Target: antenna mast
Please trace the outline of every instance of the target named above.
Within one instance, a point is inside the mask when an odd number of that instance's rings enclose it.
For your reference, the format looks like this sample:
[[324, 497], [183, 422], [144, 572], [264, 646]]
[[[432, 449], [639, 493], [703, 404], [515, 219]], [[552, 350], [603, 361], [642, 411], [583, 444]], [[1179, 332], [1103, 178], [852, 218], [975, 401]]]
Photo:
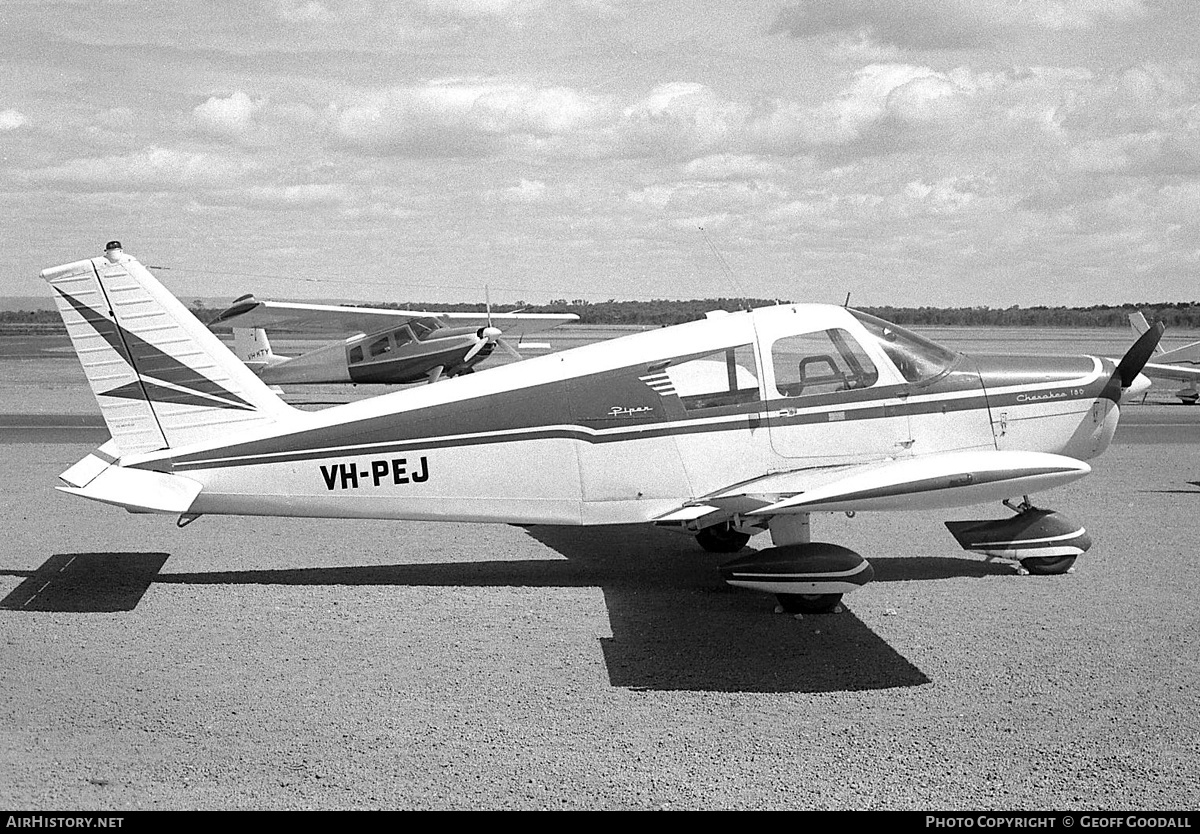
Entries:
[[724, 274], [728, 281], [737, 289], [742, 293], [743, 305], [744, 309], [749, 310], [748, 297], [725, 259], [717, 248], [713, 243], [703, 226], [697, 226], [710, 250], [713, 254], [721, 267]]

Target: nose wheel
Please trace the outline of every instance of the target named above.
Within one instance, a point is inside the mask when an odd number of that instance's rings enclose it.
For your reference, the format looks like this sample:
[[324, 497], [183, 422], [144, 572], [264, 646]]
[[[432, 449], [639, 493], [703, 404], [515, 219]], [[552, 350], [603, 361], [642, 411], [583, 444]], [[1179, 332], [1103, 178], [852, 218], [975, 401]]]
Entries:
[[1002, 502], [1017, 515], [1009, 519], [981, 521], [946, 522], [946, 527], [965, 550], [985, 554], [990, 557], [1020, 564], [1020, 573], [1045, 576], [1066, 574], [1071, 571], [1077, 558], [1090, 548], [1091, 540], [1084, 528], [1055, 512], [1033, 507], [1026, 496], [1021, 503]]
[[1028, 557], [1020, 560], [1020, 564], [1030, 575], [1058, 575], [1068, 573], [1075, 563], [1077, 557], [1072, 555], [1062, 555], [1059, 556]]

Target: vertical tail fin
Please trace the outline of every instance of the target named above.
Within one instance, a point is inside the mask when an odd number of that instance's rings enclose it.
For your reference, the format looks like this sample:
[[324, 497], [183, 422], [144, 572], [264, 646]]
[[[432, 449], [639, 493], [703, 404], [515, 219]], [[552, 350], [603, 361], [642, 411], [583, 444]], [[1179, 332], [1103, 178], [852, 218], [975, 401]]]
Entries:
[[232, 330], [234, 338], [234, 353], [240, 361], [257, 374], [267, 367], [281, 360], [273, 353], [265, 328], [244, 328], [234, 327]]
[[294, 412], [242, 363], [134, 258], [123, 253], [117, 241], [109, 243], [104, 256], [42, 270], [41, 276], [53, 287], [58, 307], [109, 430], [122, 456], [199, 442], [272, 422]]
[[[1131, 326], [1139, 336], [1147, 332], [1151, 328], [1143, 313], [1137, 311], [1128, 315], [1128, 319]], [[1164, 353], [1165, 349], [1160, 346], [1156, 346], [1156, 353]]]

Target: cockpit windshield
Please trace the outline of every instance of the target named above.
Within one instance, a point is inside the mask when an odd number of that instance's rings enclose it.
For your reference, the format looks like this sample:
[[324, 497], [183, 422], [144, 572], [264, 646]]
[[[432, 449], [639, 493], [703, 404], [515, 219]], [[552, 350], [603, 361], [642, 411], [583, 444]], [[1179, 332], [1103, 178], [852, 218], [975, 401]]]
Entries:
[[938, 376], [948, 370], [958, 357], [957, 353], [909, 330], [860, 311], [850, 310], [893, 362], [906, 380], [910, 382], [918, 382]]
[[417, 318], [410, 321], [409, 325], [418, 340], [424, 341], [442, 327], [439, 321], [433, 318]]

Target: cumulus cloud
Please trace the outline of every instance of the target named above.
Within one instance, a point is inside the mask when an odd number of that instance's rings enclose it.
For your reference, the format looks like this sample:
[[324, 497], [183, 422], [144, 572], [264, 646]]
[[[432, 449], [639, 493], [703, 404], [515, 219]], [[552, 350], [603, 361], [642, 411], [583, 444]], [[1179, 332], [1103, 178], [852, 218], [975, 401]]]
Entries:
[[494, 18], [504, 18], [539, 10], [546, 6], [548, 0], [425, 0], [417, 6], [423, 6], [430, 14], [450, 17], [471, 18], [489, 17]]
[[535, 202], [541, 200], [545, 195], [547, 186], [545, 182], [522, 179], [518, 185], [510, 187], [494, 193], [499, 199], [516, 202]]
[[207, 154], [153, 147], [133, 154], [71, 160], [60, 165], [37, 169], [29, 177], [36, 182], [73, 185], [100, 190], [170, 190], [212, 187], [227, 187], [238, 184], [248, 172], [247, 166], [231, 159]]
[[4, 110], [0, 110], [0, 131], [6, 131], [13, 130], [27, 124], [27, 118], [20, 112], [14, 109], [10, 108]]
[[457, 81], [444, 81], [413, 87], [401, 87], [364, 94], [329, 106], [330, 132], [337, 143], [378, 152], [409, 152], [434, 155], [455, 155], [463, 153], [481, 153], [502, 147], [514, 137], [547, 138], [570, 136], [596, 120], [607, 105], [605, 99], [562, 87], [540, 88], [522, 84]]
[[323, 206], [341, 206], [352, 202], [352, 192], [346, 185], [338, 183], [311, 183], [283, 186], [259, 186], [250, 188], [240, 192], [239, 202], [264, 207], [289, 208], [311, 208]]
[[626, 200], [632, 205], [652, 208], [657, 211], [667, 209], [692, 215], [707, 213], [718, 214], [736, 211], [740, 213], [751, 212], [777, 204], [786, 198], [786, 192], [774, 183], [756, 180], [742, 181], [700, 181], [686, 180], [675, 183], [657, 184], [626, 193]]
[[328, 27], [346, 23], [388, 27], [396, 31], [443, 25], [460, 26], [496, 24], [511, 27], [519, 27], [534, 19], [547, 17], [564, 8], [572, 15], [586, 14], [603, 17], [611, 17], [618, 13], [622, 0], [265, 0], [268, 11], [279, 19], [290, 24]]
[[1018, 3], [1007, 0], [805, 0], [782, 10], [771, 28], [772, 33], [786, 33], [799, 39], [831, 34], [865, 36], [875, 41], [907, 48], [930, 49], [955, 49], [979, 46], [1030, 31], [1084, 30], [1107, 23], [1136, 19], [1148, 13], [1145, 0], [1028, 0]]
[[313, 0], [271, 0], [269, 7], [278, 18], [290, 23], [308, 23], [328, 21], [334, 19], [334, 12], [327, 4]]
[[740, 154], [716, 154], [691, 160], [685, 167], [685, 173], [691, 178], [699, 180], [749, 179], [761, 179], [779, 175], [781, 169], [778, 164], [758, 155]]
[[254, 127], [256, 114], [261, 110], [264, 104], [263, 100], [252, 100], [248, 94], [239, 90], [227, 97], [210, 97], [207, 101], [193, 109], [192, 116], [193, 122], [201, 132], [221, 138], [235, 140], [245, 137]]
[[624, 147], [631, 152], [657, 156], [676, 154], [692, 156], [724, 148], [742, 128], [750, 113], [748, 105], [723, 99], [707, 86], [697, 83], [676, 82], [659, 85], [644, 97], [625, 108], [616, 127]]

